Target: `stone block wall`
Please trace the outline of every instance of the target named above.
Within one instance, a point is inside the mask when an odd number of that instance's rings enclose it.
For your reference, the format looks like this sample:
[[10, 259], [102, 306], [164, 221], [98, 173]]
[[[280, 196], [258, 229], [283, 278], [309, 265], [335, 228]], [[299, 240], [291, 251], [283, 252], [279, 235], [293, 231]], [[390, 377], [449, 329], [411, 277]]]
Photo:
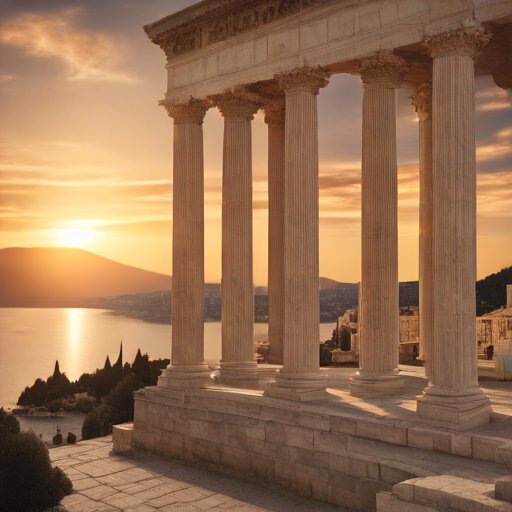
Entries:
[[360, 510], [375, 510], [377, 493], [391, 490], [392, 485], [410, 478], [432, 474], [386, 458], [399, 445], [407, 445], [406, 429], [361, 423], [359, 430], [365, 424], [365, 435], [375, 439], [356, 437], [357, 421], [276, 405], [270, 398], [267, 405], [259, 405], [239, 394], [236, 400], [222, 399], [205, 396], [190, 396], [156, 388], [147, 388], [136, 393], [133, 443], [136, 447], [177, 459], [211, 467], [241, 477], [260, 481], [300, 495]]
[[173, 390], [155, 387], [148, 387], [135, 393], [135, 415], [132, 445], [141, 449], [226, 472], [230, 474], [287, 490], [297, 494], [358, 510], [375, 511], [377, 493], [391, 493], [392, 486], [406, 480], [440, 475], [450, 467], [458, 473], [463, 466], [466, 477], [485, 481], [509, 474], [512, 467], [512, 444], [503, 439], [482, 436], [477, 433], [457, 433], [415, 424], [383, 419], [377, 420], [356, 414], [336, 412], [336, 404], [310, 405], [291, 404], [254, 393], [222, 390]]

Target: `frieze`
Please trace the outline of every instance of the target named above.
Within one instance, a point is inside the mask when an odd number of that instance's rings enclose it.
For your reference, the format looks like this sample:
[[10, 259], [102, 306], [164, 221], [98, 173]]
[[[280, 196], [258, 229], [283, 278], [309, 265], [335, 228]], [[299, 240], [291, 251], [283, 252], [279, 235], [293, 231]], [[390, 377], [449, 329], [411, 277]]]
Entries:
[[426, 53], [433, 58], [443, 55], [456, 54], [465, 55], [475, 59], [493, 36], [484, 33], [484, 28], [474, 22], [473, 24], [469, 25], [462, 24], [458, 29], [440, 33], [427, 38], [423, 41], [426, 48]]
[[145, 27], [146, 32], [151, 41], [161, 47], [167, 55], [168, 59], [218, 42], [224, 41], [269, 23], [280, 20], [314, 6], [321, 5], [333, 0], [244, 0], [235, 2], [227, 2], [219, 7], [213, 8], [188, 21], [170, 27], [161, 31], [154, 30], [157, 23]]
[[432, 114], [432, 85], [429, 81], [421, 84], [418, 88], [416, 95], [411, 96], [412, 104], [415, 108], [419, 118], [420, 122], [426, 121], [431, 118]]
[[331, 75], [328, 71], [320, 67], [314, 68], [307, 66], [302, 67], [298, 67], [290, 71], [278, 74], [275, 75], [275, 76], [283, 90], [287, 93], [298, 92], [309, 92], [315, 95], [319, 93], [319, 89], [327, 86]]
[[188, 102], [180, 102], [173, 100], [161, 100], [157, 103], [165, 108], [169, 116], [173, 118], [175, 124], [202, 124], [207, 111], [211, 106], [208, 101], [191, 98]]
[[359, 67], [353, 74], [359, 75], [363, 82], [365, 88], [378, 87], [382, 86], [392, 88], [399, 88], [405, 76], [411, 68], [403, 58], [396, 55], [391, 52], [384, 51], [380, 51], [368, 57], [363, 58]]

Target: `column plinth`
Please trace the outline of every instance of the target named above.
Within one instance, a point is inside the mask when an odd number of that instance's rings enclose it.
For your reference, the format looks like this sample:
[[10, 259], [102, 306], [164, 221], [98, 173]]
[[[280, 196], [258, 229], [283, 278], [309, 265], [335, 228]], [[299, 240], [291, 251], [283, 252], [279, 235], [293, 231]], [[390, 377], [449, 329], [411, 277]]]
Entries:
[[211, 370], [204, 362], [204, 197], [203, 140], [202, 123], [209, 104], [204, 101], [192, 99], [185, 103], [164, 100], [160, 102], [174, 120], [173, 191], [173, 227], [172, 346], [171, 363], [162, 373], [158, 380], [158, 386], [170, 388], [197, 388], [206, 387], [210, 381]]
[[319, 368], [319, 206], [317, 96], [319, 88], [327, 86], [329, 74], [320, 68], [314, 69], [305, 66], [276, 76], [286, 95], [285, 124], [284, 219], [284, 363], [274, 382], [269, 384], [266, 393], [269, 396], [302, 402], [327, 398], [327, 377]]
[[381, 52], [362, 60], [358, 73], [363, 80], [362, 153], [362, 265], [359, 308], [360, 342], [360, 370], [350, 378], [350, 391], [352, 395], [366, 397], [393, 395], [402, 389], [403, 381], [398, 372], [399, 326], [398, 265], [397, 182], [396, 129], [396, 92], [409, 68], [403, 59], [391, 53]]
[[243, 386], [245, 382], [252, 382], [258, 379], [254, 340], [254, 297], [253, 274], [252, 225], [252, 176], [251, 121], [261, 105], [256, 98], [240, 90], [217, 95], [211, 97], [214, 105], [218, 106], [224, 119], [222, 214], [222, 281], [221, 285], [222, 307], [222, 357], [217, 381], [225, 384]]
[[489, 39], [478, 26], [463, 26], [456, 30], [434, 36], [425, 42], [433, 59], [433, 235], [432, 239], [434, 315], [429, 371], [429, 384], [417, 404], [417, 414], [427, 422], [456, 430], [481, 428], [489, 423], [491, 408], [489, 400], [478, 386], [476, 330], [475, 314], [476, 306], [476, 154], [475, 149], [474, 58]]
[[433, 315], [433, 307], [432, 242], [432, 226], [433, 222], [432, 203], [432, 85], [429, 81], [420, 85], [417, 93], [413, 98], [413, 105], [415, 106], [419, 122], [419, 193], [420, 197], [419, 212], [419, 341], [419, 359], [425, 360], [425, 371], [427, 378], [429, 375], [429, 360], [432, 343]]
[[284, 298], [285, 288], [284, 265], [284, 248], [283, 244], [284, 234], [284, 170], [285, 162], [284, 158], [285, 144], [285, 111], [284, 102], [265, 105], [265, 121], [268, 126], [268, 207], [269, 211], [268, 234], [268, 327], [269, 352], [268, 361], [271, 364], [283, 364], [284, 358]]

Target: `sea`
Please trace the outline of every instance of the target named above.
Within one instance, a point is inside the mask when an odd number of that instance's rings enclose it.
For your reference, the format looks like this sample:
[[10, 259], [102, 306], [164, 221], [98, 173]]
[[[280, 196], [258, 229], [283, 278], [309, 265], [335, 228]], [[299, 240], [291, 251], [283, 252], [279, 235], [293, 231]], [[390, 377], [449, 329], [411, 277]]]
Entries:
[[[31, 386], [37, 378], [46, 380], [53, 372], [58, 359], [60, 371], [65, 373], [70, 380], [77, 380], [82, 373], [91, 373], [103, 366], [108, 355], [112, 364], [117, 360], [121, 343], [123, 347], [123, 361], [132, 363], [139, 348], [143, 354], [148, 353], [151, 359], [170, 358], [171, 352], [172, 326], [112, 315], [107, 310], [70, 308], [0, 308], [0, 407], [13, 408], [19, 396], [26, 386]], [[221, 322], [208, 322], [204, 324], [205, 344], [205, 359], [211, 364], [221, 359]], [[268, 324], [254, 323], [254, 341], [268, 340]], [[319, 340], [330, 340], [335, 323], [321, 323], [319, 327]]]

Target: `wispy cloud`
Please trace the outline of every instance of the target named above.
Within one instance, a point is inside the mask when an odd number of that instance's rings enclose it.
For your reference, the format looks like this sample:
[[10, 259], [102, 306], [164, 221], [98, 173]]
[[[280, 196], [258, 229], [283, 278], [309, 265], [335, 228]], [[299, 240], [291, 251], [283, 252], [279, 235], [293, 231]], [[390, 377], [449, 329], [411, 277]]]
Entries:
[[71, 9], [60, 13], [46, 14], [22, 14], [16, 18], [3, 24], [0, 28], [0, 42], [23, 48], [27, 54], [39, 57], [58, 58], [67, 65], [67, 78], [71, 80], [90, 81], [106, 81], [128, 83], [135, 83], [135, 79], [127, 75], [116, 72], [113, 68], [120, 58], [121, 50], [119, 43], [104, 34], [80, 28], [74, 22], [75, 17], [80, 13], [80, 9]]
[[481, 112], [499, 110], [510, 108], [510, 105], [508, 95], [506, 91], [497, 87], [494, 86], [481, 89], [475, 91], [476, 107], [476, 111]]
[[496, 133], [486, 141], [476, 147], [476, 151], [477, 161], [493, 160], [512, 155], [512, 127], [510, 128], [506, 128]]

